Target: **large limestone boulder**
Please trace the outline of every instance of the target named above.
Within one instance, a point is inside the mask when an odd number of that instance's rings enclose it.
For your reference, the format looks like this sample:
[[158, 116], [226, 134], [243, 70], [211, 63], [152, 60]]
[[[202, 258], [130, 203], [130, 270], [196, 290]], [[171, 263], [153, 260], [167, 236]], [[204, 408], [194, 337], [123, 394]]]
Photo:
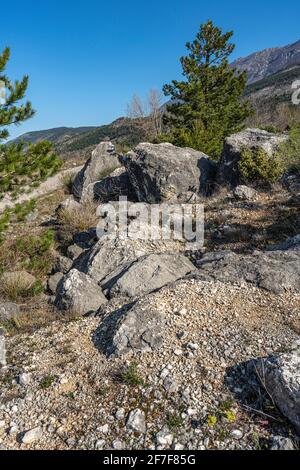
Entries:
[[110, 175], [103, 179], [90, 184], [86, 187], [84, 192], [82, 196], [82, 202], [97, 201], [101, 203], [105, 203], [113, 201], [118, 201], [120, 196], [127, 196], [128, 200], [136, 200], [135, 193], [132, 187], [127, 173], [123, 166], [113, 171]]
[[288, 137], [284, 135], [271, 133], [258, 129], [246, 129], [227, 138], [226, 137], [224, 147], [219, 166], [217, 179], [220, 184], [227, 184], [235, 186], [243, 183], [243, 179], [238, 167], [238, 163], [241, 157], [241, 153], [245, 148], [252, 149], [263, 148], [271, 157], [279, 149], [280, 145], [288, 139]]
[[227, 283], [237, 284], [243, 282], [247, 282], [271, 292], [279, 293], [286, 290], [295, 291], [300, 291], [300, 251], [294, 250], [289, 251], [255, 252], [250, 255], [239, 255], [229, 251], [225, 252], [207, 253], [198, 263], [199, 268], [192, 276], [205, 281], [219, 281]]
[[142, 240], [138, 239], [124, 238], [120, 236], [104, 235], [84, 256], [80, 257], [78, 261], [74, 265], [78, 270], [84, 272], [98, 283], [107, 284], [113, 275], [117, 270], [123, 271], [132, 263], [141, 257], [151, 253], [178, 252], [182, 248], [182, 244], [173, 240], [154, 240], [148, 239]]
[[298, 433], [300, 434], [300, 348], [298, 344], [298, 348], [292, 352], [287, 354], [275, 355], [265, 359], [257, 361], [257, 367], [256, 365], [257, 374], [262, 384], [274, 402], [278, 407], [286, 418], [288, 418], [295, 427]]
[[189, 202], [192, 194], [207, 195], [209, 192], [214, 181], [216, 168], [214, 163], [205, 154], [189, 148], [180, 148], [168, 143], [159, 144], [141, 143], [132, 151], [127, 154], [124, 161], [131, 183], [135, 190], [137, 197], [140, 202], [156, 203], [167, 201], [172, 201]]
[[72, 191], [75, 197], [79, 199], [83, 198], [89, 185], [104, 178], [121, 166], [119, 158], [115, 151], [114, 145], [110, 142], [101, 142], [95, 149], [82, 170], [77, 175], [74, 180], [72, 187]]
[[68, 310], [83, 316], [89, 314], [98, 310], [101, 306], [107, 302], [107, 300], [101, 289], [95, 281], [85, 274], [74, 269], [73, 269], [66, 274], [59, 284], [57, 290], [55, 302], [56, 307], [60, 310]]
[[190, 262], [188, 258], [181, 254], [151, 254], [138, 259], [122, 272], [122, 267], [118, 269], [111, 275], [111, 279], [106, 284], [102, 284], [103, 289], [108, 288], [110, 297], [121, 296], [136, 297], [153, 291], [160, 288], [169, 283], [174, 282], [194, 270], [194, 265]]

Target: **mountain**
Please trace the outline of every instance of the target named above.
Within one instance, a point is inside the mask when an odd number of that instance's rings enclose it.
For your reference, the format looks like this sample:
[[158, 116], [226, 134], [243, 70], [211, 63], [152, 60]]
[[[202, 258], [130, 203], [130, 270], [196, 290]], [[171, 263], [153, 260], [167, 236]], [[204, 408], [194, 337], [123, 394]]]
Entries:
[[232, 66], [239, 69], [247, 72], [248, 76], [248, 85], [281, 71], [296, 65], [300, 65], [300, 40], [293, 44], [282, 47], [266, 49], [262, 51], [254, 53], [244, 58], [238, 59], [232, 63]]
[[[293, 91], [291, 87], [293, 82], [300, 79], [300, 40], [294, 44], [279, 48], [267, 49], [244, 58], [239, 59], [232, 63], [232, 66], [248, 72], [248, 85], [245, 92], [245, 98], [250, 99], [256, 113], [247, 122], [248, 126], [262, 127], [273, 126], [281, 130], [285, 130], [288, 124], [293, 120], [300, 121], [300, 106], [293, 105], [291, 99]], [[107, 137], [120, 146], [120, 150], [125, 150], [136, 145], [140, 142], [151, 139], [147, 118], [139, 119], [131, 119], [122, 117], [107, 125], [96, 127], [83, 127], [75, 128], [63, 127], [26, 133], [13, 141], [17, 142], [23, 140], [27, 142], [36, 142], [40, 140], [50, 140], [54, 145], [57, 152], [64, 158], [75, 157], [84, 158], [90, 154], [91, 149], [103, 139]], [[164, 113], [167, 103], [161, 109]]]
[[49, 140], [53, 143], [56, 150], [63, 158], [75, 157], [84, 158], [89, 151], [102, 140], [109, 137], [112, 142], [119, 145], [122, 149], [126, 149], [136, 145], [142, 141], [149, 139], [147, 128], [147, 119], [139, 119], [119, 118], [110, 124], [97, 127], [87, 127], [73, 128], [63, 127], [26, 133], [11, 142], [25, 141], [25, 143], [32, 142], [36, 142], [42, 140]]

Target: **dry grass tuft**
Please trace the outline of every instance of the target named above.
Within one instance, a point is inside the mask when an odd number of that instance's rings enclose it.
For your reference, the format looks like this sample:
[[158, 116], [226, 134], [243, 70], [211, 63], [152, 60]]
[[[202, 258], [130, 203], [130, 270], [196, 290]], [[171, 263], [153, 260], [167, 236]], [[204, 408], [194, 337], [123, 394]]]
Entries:
[[82, 204], [80, 208], [74, 207], [66, 208], [62, 209], [59, 213], [58, 220], [61, 225], [61, 229], [66, 235], [71, 236], [75, 233], [85, 231], [93, 227], [96, 227], [98, 222], [98, 218], [96, 214], [97, 204], [91, 202], [87, 202]]

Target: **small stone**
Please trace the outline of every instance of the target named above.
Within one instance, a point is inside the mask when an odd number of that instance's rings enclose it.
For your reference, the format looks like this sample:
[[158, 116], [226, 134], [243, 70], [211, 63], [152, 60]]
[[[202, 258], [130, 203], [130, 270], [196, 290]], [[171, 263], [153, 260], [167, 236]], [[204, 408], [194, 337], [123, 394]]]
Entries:
[[242, 431], [237, 429], [231, 431], [230, 436], [237, 440], [238, 440], [242, 439], [243, 435]]
[[95, 449], [98, 450], [103, 450], [105, 446], [106, 442], [105, 440], [101, 439], [99, 440], [97, 440], [95, 444]]
[[146, 432], [145, 414], [145, 412], [139, 409], [135, 409], [130, 412], [127, 419], [126, 426], [128, 430], [131, 430], [138, 433], [143, 434]]
[[116, 419], [120, 421], [124, 419], [125, 415], [125, 411], [124, 408], [119, 408], [121, 409], [118, 409], [115, 415]]
[[30, 383], [31, 379], [31, 375], [28, 373], [23, 373], [18, 376], [18, 383], [23, 386], [27, 386]]
[[119, 440], [114, 440], [116, 441], [113, 441], [112, 445], [113, 449], [118, 450], [122, 450], [123, 448], [123, 442]]
[[173, 434], [171, 434], [168, 430], [162, 429], [161, 431], [157, 433], [156, 438], [156, 439], [158, 446], [166, 446], [171, 447], [171, 446], [173, 442]]
[[22, 438], [22, 443], [26, 444], [30, 444], [35, 442], [41, 439], [42, 435], [42, 430], [40, 427], [36, 427], [36, 428], [30, 430], [24, 433], [23, 437]]
[[99, 427], [98, 430], [100, 433], [107, 434], [109, 430], [109, 428], [108, 424], [106, 424], [104, 425]]
[[191, 343], [191, 342], [187, 344], [187, 348], [191, 350], [191, 351], [195, 351], [199, 349], [199, 345], [195, 343]]
[[166, 391], [170, 393], [176, 393], [176, 392], [178, 389], [178, 384], [176, 381], [169, 377], [166, 377], [166, 378], [163, 383], [163, 386]]
[[180, 443], [176, 443], [174, 447], [174, 450], [179, 450], [177, 451], [184, 450], [184, 446]]

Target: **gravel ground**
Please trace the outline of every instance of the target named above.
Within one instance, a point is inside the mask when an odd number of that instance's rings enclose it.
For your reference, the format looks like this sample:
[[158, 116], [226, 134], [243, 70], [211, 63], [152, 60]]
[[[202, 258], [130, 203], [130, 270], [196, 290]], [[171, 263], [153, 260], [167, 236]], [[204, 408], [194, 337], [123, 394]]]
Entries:
[[[190, 280], [183, 280], [144, 297], [148, 307], [158, 309], [167, 319], [163, 346], [159, 351], [144, 354], [134, 353], [122, 358], [108, 359], [99, 348], [97, 331], [103, 318], [89, 318], [76, 321], [58, 321], [31, 334], [17, 335], [7, 340], [8, 368], [0, 372], [0, 444], [3, 449], [243, 449], [271, 448], [273, 436], [290, 437], [296, 447], [298, 442], [293, 430], [260, 386], [255, 373], [255, 360], [273, 353], [288, 351], [299, 338], [300, 326], [299, 318], [300, 294], [285, 293], [278, 296], [247, 285], [236, 286]], [[118, 307], [115, 300], [105, 308], [105, 316]]]

